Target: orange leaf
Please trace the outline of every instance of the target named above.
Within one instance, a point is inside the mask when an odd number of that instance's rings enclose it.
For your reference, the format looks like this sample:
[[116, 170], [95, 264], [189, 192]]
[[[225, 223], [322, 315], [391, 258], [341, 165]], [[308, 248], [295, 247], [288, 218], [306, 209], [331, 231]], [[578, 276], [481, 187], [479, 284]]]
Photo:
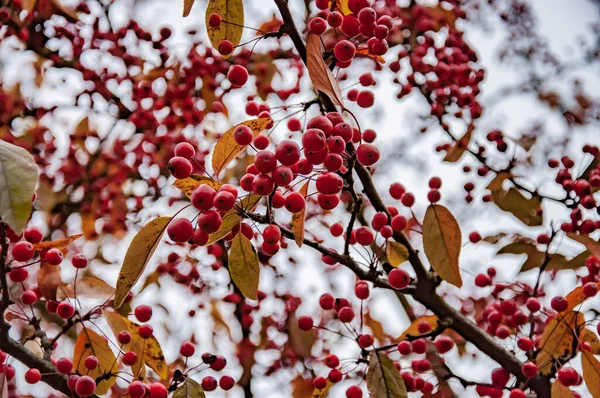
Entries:
[[381, 56], [377, 56], [373, 54], [369, 51], [368, 47], [363, 46], [359, 46], [356, 50], [356, 54], [359, 56], [372, 59], [382, 64], [385, 64], [385, 59]]
[[60, 266], [56, 265], [52, 265], [45, 262], [41, 263], [37, 276], [37, 282], [41, 292], [44, 297], [49, 300], [53, 301], [57, 301], [57, 291], [58, 287], [61, 283]]
[[344, 108], [342, 95], [338, 83], [333, 74], [325, 62], [322, 55], [323, 51], [321, 41], [319, 36], [309, 33], [307, 40], [307, 56], [306, 63], [311, 81], [316, 89], [327, 95], [334, 104]]
[[538, 346], [540, 350], [536, 357], [536, 364], [541, 375], [546, 375], [550, 373], [556, 360], [570, 358], [572, 354], [574, 341], [575, 337], [579, 335], [579, 329], [585, 324], [585, 320], [583, 316], [580, 312], [573, 311], [565, 313], [560, 313], [547, 324], [543, 332]]
[[[570, 292], [566, 297], [568, 304], [567, 309], [562, 313], [572, 310], [579, 305], [585, 301], [588, 297], [585, 296], [583, 290], [583, 286], [579, 286]], [[595, 282], [596, 286], [600, 288], [600, 282]]]
[[238, 126], [243, 125], [250, 127], [255, 138], [268, 126], [271, 121], [271, 118], [259, 118], [256, 119], [245, 121], [234, 126], [224, 133], [217, 142], [212, 154], [212, 167], [216, 177], [231, 162], [242, 152], [249, 146], [239, 146], [234, 138], [234, 131]]
[[48, 250], [54, 248], [61, 250], [67, 247], [69, 244], [83, 236], [82, 234], [78, 234], [69, 237], [65, 239], [46, 242], [42, 242], [34, 244], [33, 246], [35, 250], [40, 251]]
[[345, 16], [348, 15], [353, 14], [353, 13], [350, 9], [348, 4], [350, 0], [330, 0], [329, 3], [329, 9], [332, 10], [337, 11], [341, 13]]
[[430, 205], [427, 209], [423, 224], [423, 244], [425, 253], [431, 266], [438, 274], [442, 279], [458, 287], [462, 287], [462, 280], [459, 269], [459, 256], [462, 243], [461, 232], [457, 221], [447, 208], [440, 205]]
[[446, 155], [443, 160], [447, 162], [457, 162], [462, 156], [467, 149], [470, 142], [475, 127], [472, 122], [468, 127], [464, 135], [447, 151]]
[[589, 344], [591, 348], [591, 352], [595, 355], [600, 355], [600, 340], [598, 336], [595, 332], [591, 330], [586, 328], [581, 331], [579, 338], [580, 342], [585, 342]]
[[503, 182], [510, 178], [514, 177], [512, 173], [506, 172], [500, 172], [492, 179], [486, 188], [487, 189], [493, 192], [502, 189]]
[[586, 384], [587, 390], [592, 398], [600, 398], [600, 362], [595, 358], [594, 354], [588, 351], [583, 351], [581, 359], [582, 360], [583, 378]]
[[573, 398], [573, 394], [571, 390], [567, 387], [562, 384], [557, 378], [553, 383], [552, 385], [551, 392], [551, 398]]
[[[304, 238], [305, 226], [305, 220], [306, 204], [305, 207], [300, 211], [292, 215], [291, 225], [292, 227], [292, 231], [294, 235], [294, 239], [299, 248], [302, 247], [303, 242]], [[306, 180], [308, 181], [300, 188], [299, 193], [305, 198], [307, 197], [308, 187], [310, 180]]]
[[[89, 328], [83, 327], [77, 338], [74, 349], [73, 358], [73, 362], [75, 370], [84, 375], [86, 374], [94, 379], [103, 378], [97, 385], [95, 393], [99, 395], [105, 395], [116, 381], [118, 369], [118, 363], [105, 338]], [[98, 367], [92, 370], [87, 369], [84, 363], [86, 358], [91, 355], [95, 356], [98, 360]], [[111, 376], [106, 375], [111, 374]]]
[[410, 325], [398, 338], [400, 340], [406, 339], [409, 335], [414, 337], [420, 335], [418, 326], [422, 323], [426, 323], [430, 325], [432, 329], [437, 327], [439, 318], [434, 315], [424, 315], [426, 316], [421, 316], [414, 320]]
[[389, 263], [392, 267], [397, 267], [408, 260], [409, 256], [408, 249], [403, 245], [399, 243], [391, 241], [387, 241], [386, 252], [387, 259]]

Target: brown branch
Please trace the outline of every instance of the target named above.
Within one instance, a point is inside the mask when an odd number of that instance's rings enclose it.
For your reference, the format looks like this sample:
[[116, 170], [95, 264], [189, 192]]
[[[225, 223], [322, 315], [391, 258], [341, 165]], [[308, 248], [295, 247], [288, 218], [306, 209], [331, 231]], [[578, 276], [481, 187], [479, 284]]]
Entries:
[[[435, 313], [438, 317], [453, 319], [452, 328], [464, 338], [475, 345], [481, 351], [500, 364], [505, 369], [517, 377], [520, 381], [525, 382], [540, 396], [550, 396], [550, 386], [548, 380], [540, 376], [530, 379], [526, 379], [521, 372], [522, 363], [517, 357], [501, 346], [491, 337], [466, 317], [458, 312], [436, 293], [435, 275], [427, 270], [406, 235], [402, 233], [394, 232], [394, 239], [405, 246], [409, 253], [409, 261], [418, 277], [416, 289], [412, 290], [410, 294], [419, 302]], [[290, 37], [302, 59], [306, 62], [306, 47], [296, 27], [288, 5], [288, 0], [274, 0], [281, 14], [284, 23], [287, 27], [286, 32]], [[376, 210], [389, 214], [374, 184], [368, 169], [356, 162], [354, 168], [363, 186], [363, 191]], [[325, 110], [329, 112], [338, 111], [330, 100], [325, 94], [321, 93]], [[350, 156], [354, 156], [354, 147], [353, 143], [348, 143], [346, 148]], [[315, 243], [315, 248], [319, 249], [319, 245]], [[306, 241], [307, 245], [312, 246]], [[342, 258], [348, 258], [337, 255]]]

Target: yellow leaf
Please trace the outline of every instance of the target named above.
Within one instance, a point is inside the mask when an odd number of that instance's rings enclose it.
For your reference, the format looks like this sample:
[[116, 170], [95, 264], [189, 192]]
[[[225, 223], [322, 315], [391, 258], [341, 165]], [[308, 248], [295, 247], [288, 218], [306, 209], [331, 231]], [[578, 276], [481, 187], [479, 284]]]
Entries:
[[587, 390], [592, 398], [600, 398], [600, 363], [591, 352], [587, 351], [582, 351], [582, 360], [583, 378], [586, 384]]
[[131, 289], [138, 280], [143, 272], [145, 267], [156, 249], [161, 238], [166, 228], [172, 217], [158, 217], [145, 225], [136, 235], [128, 248], [117, 282], [114, 301], [115, 308], [120, 307]]
[[199, 186], [204, 184], [208, 185], [217, 190], [221, 187], [221, 184], [211, 178], [202, 176], [192, 175], [190, 177], [183, 179], [178, 179], [174, 181], [173, 186], [177, 188], [183, 192], [188, 198], [190, 198], [195, 189]]
[[232, 280], [242, 293], [246, 297], [253, 300], [257, 300], [257, 295], [260, 271], [257, 254], [255, 249], [249, 239], [242, 233], [238, 233], [235, 237], [232, 242], [228, 260], [228, 267]]
[[459, 139], [456, 142], [451, 148], [447, 150], [446, 154], [443, 160], [447, 162], [457, 162], [462, 156], [467, 149], [470, 142], [475, 127], [472, 122], [468, 127], [464, 135]]
[[[74, 349], [73, 360], [74, 367], [80, 374], [89, 376], [96, 380], [101, 377], [104, 378], [97, 385], [95, 392], [98, 395], [103, 395], [107, 393], [116, 380], [116, 375], [118, 371], [118, 363], [106, 339], [89, 328], [83, 327], [77, 338]], [[84, 363], [84, 359], [91, 355], [95, 356], [98, 360], [98, 365], [96, 369], [92, 370], [87, 369]]]
[[216, 177], [221, 171], [243, 151], [249, 146], [242, 146], [237, 144], [234, 138], [234, 131], [238, 126], [243, 125], [250, 127], [255, 138], [268, 126], [271, 121], [271, 118], [259, 118], [256, 119], [245, 121], [234, 126], [225, 132], [218, 140], [212, 154], [212, 167]]
[[557, 378], [553, 383], [552, 385], [551, 392], [551, 398], [573, 398], [573, 394], [571, 390], [567, 387], [562, 384]]
[[409, 326], [398, 338], [400, 340], [406, 339], [409, 335], [414, 337], [420, 335], [418, 325], [422, 323], [426, 323], [430, 325], [432, 329], [437, 328], [439, 318], [434, 315], [425, 315], [417, 318], [413, 321], [411, 323]]
[[[115, 327], [121, 330], [129, 330], [132, 336], [132, 341], [130, 344], [130, 350], [137, 350], [138, 356], [144, 364], [154, 370], [161, 380], [165, 380], [168, 376], [168, 368], [160, 345], [155, 336], [144, 339], [139, 335], [139, 325], [116, 313], [109, 311], [103, 311], [115, 335]], [[111, 321], [116, 325], [112, 326]], [[117, 317], [121, 317], [120, 322]], [[132, 366], [132, 370], [136, 369]]]
[[332, 10], [337, 11], [341, 13], [345, 16], [348, 15], [353, 14], [348, 5], [349, 1], [350, 0], [330, 0], [329, 3], [329, 9]]
[[386, 249], [386, 254], [389, 264], [393, 267], [397, 267], [403, 263], [408, 260], [409, 255], [408, 250], [405, 246], [401, 244], [396, 242], [388, 241]]
[[173, 395], [173, 398], [205, 398], [206, 396], [204, 391], [200, 384], [188, 377], [186, 377], [185, 381], [176, 389]]
[[444, 280], [458, 287], [462, 287], [462, 280], [459, 269], [459, 257], [462, 241], [461, 232], [457, 221], [447, 208], [440, 205], [430, 205], [427, 209], [423, 224], [423, 241], [424, 251], [432, 268]]
[[37, 276], [37, 282], [41, 292], [44, 297], [49, 300], [53, 301], [57, 301], [57, 291], [58, 287], [61, 283], [60, 266], [56, 265], [52, 265], [42, 261]]
[[[207, 245], [215, 242], [221, 239], [227, 235], [234, 227], [240, 223], [242, 218], [240, 214], [238, 209], [234, 208], [225, 214], [222, 219], [222, 224], [220, 229], [215, 233], [210, 235]], [[251, 194], [239, 202], [238, 207], [246, 211], [251, 211], [262, 198], [262, 196], [254, 194]]]
[[326, 386], [322, 389], [317, 389], [315, 388], [312, 393], [311, 398], [327, 398], [331, 389], [332, 388], [334, 384], [328, 380], [327, 381]]
[[[84, 277], [66, 285], [62, 285], [57, 294], [59, 300], [68, 297], [73, 299], [75, 292], [78, 297], [84, 297], [96, 299], [107, 299], [114, 294], [115, 289], [104, 281], [94, 277]], [[73, 291], [75, 286], [76, 292]]]
[[576, 311], [572, 311], [564, 314], [560, 313], [547, 324], [538, 345], [540, 350], [536, 357], [536, 364], [541, 375], [546, 375], [551, 372], [553, 363], [557, 360], [570, 358], [573, 350], [573, 344], [575, 337], [579, 335], [579, 329], [585, 324], [585, 320], [582, 314]]
[[194, 0], [184, 0], [184, 4], [182, 16], [185, 17], [186, 17], [189, 15], [194, 3]]
[[[235, 48], [240, 42], [242, 37], [244, 21], [243, 0], [209, 0], [205, 16], [205, 21], [209, 38], [214, 48], [218, 49], [219, 43], [223, 40], [227, 40], [231, 42]], [[223, 21], [216, 28], [209, 25], [209, 16], [214, 13], [220, 15]]]
[[36, 251], [41, 251], [48, 250], [54, 248], [61, 250], [67, 247], [69, 244], [83, 236], [82, 234], [78, 234], [69, 237], [65, 239], [52, 241], [48, 242], [42, 242], [34, 244], [33, 246]]
[[390, 358], [380, 352], [373, 350], [369, 356], [369, 363], [366, 377], [367, 381], [367, 387], [370, 394], [370, 398], [408, 398], [408, 394], [402, 377]]
[[382, 343], [386, 340], [386, 335], [383, 326], [380, 321], [372, 317], [370, 312], [366, 312], [364, 316], [364, 324], [371, 329], [372, 334], [376, 340]]
[[[146, 371], [143, 360], [144, 341], [141, 337], [130, 332], [132, 336], [130, 343], [123, 346], [122, 349], [125, 352], [132, 351], [136, 353], [139, 359], [131, 366], [132, 373], [135, 379], [143, 380], [145, 377]], [[111, 311], [103, 310], [103, 313], [107, 322], [116, 338], [121, 331], [130, 331], [130, 325], [132, 322], [118, 313]]]
[[[566, 297], [568, 304], [567, 309], [562, 312], [567, 312], [572, 310], [579, 305], [585, 301], [588, 297], [585, 296], [583, 290], [583, 286], [579, 286], [571, 291]], [[600, 289], [600, 282], [595, 282], [596, 286]]]
[[586, 328], [581, 331], [579, 338], [580, 342], [585, 342], [589, 344], [591, 348], [591, 352], [595, 355], [600, 355], [600, 340], [598, 336], [595, 332], [591, 330]]
[[508, 191], [500, 190], [492, 191], [494, 202], [501, 210], [511, 213], [522, 222], [528, 226], [538, 226], [542, 225], [543, 221], [542, 213], [537, 211], [541, 208], [541, 202], [538, 196], [535, 195], [528, 199], [518, 190], [514, 188], [510, 188]]
[[[292, 231], [294, 235], [294, 239], [299, 248], [302, 247], [303, 242], [304, 238], [305, 226], [305, 219], [306, 205], [302, 210], [292, 215], [291, 225], [292, 227]], [[306, 180], [308, 181], [300, 188], [299, 193], [306, 199], [308, 191], [308, 187], [310, 180]]]
[[327, 95], [334, 104], [344, 108], [343, 99], [338, 83], [333, 74], [325, 62], [322, 55], [323, 51], [320, 37], [309, 32], [306, 45], [307, 51], [306, 62], [311, 82], [316, 89]]
[[567, 236], [583, 245], [587, 248], [589, 252], [598, 257], [600, 257], [600, 243], [587, 235], [583, 235], [572, 233], [568, 233]]

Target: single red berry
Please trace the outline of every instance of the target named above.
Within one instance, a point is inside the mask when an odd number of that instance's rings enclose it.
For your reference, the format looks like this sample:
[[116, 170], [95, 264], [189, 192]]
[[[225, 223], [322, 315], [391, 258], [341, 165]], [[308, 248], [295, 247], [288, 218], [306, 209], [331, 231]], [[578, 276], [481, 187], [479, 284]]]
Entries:
[[235, 128], [233, 133], [233, 137], [236, 143], [241, 146], [246, 146], [253, 142], [254, 137], [252, 130], [249, 126], [245, 125], [240, 125]]
[[570, 387], [576, 385], [580, 377], [576, 370], [572, 368], [568, 367], [563, 367], [557, 371], [557, 375], [558, 379], [563, 386]]
[[145, 325], [142, 325], [138, 328], [138, 332], [141, 338], [148, 338], [152, 337], [153, 333], [153, 327], [147, 324], [143, 324]]
[[532, 340], [528, 337], [522, 337], [517, 340], [517, 346], [522, 350], [527, 352], [533, 348], [533, 344]]
[[348, 323], [353, 321], [355, 315], [353, 310], [349, 307], [344, 307], [339, 310], [337, 314], [340, 321], [344, 323]]
[[35, 303], [38, 299], [37, 295], [34, 291], [30, 290], [26, 290], [22, 293], [21, 297], [21, 301], [26, 305], [31, 305]]
[[330, 381], [333, 383], [337, 383], [342, 380], [343, 376], [342, 372], [338, 369], [333, 369], [329, 372], [328, 377], [329, 381]]
[[174, 151], [175, 156], [178, 156], [187, 159], [191, 159], [195, 154], [195, 149], [190, 143], [186, 142], [181, 142], [176, 145]]
[[598, 291], [598, 284], [595, 282], [587, 282], [583, 287], [583, 292], [585, 297], [587, 298], [592, 297], [596, 295]]
[[569, 304], [566, 298], [562, 296], [556, 296], [551, 299], [551, 306], [555, 311], [560, 312], [565, 311], [568, 307]]
[[359, 386], [355, 385], [348, 387], [346, 391], [346, 398], [362, 398], [363, 394], [362, 390]]
[[193, 168], [191, 162], [187, 159], [179, 156], [175, 156], [169, 160], [168, 167], [169, 171], [175, 178], [180, 179], [184, 179], [190, 176], [192, 172]]
[[292, 192], [288, 194], [285, 200], [285, 205], [286, 209], [292, 213], [296, 213], [304, 209], [305, 205], [305, 201], [304, 196], [297, 192]]
[[482, 239], [480, 234], [479, 233], [474, 231], [469, 234], [469, 239], [471, 243], [478, 243]]
[[37, 369], [32, 369], [34, 368], [27, 370], [24, 376], [25, 380], [28, 384], [34, 384], [38, 383], [41, 379], [41, 374], [39, 370]]
[[130, 343], [132, 339], [132, 336], [130, 332], [125, 330], [120, 332], [119, 332], [117, 336], [117, 340], [118, 340], [120, 344], [125, 345]]
[[338, 61], [345, 62], [352, 60], [356, 52], [356, 48], [354, 44], [348, 40], [340, 40], [334, 47], [334, 55]]
[[75, 391], [78, 395], [82, 397], [86, 397], [91, 396], [94, 392], [96, 388], [96, 382], [89, 376], [85, 375], [78, 378], [75, 384]]
[[167, 233], [171, 240], [178, 243], [188, 242], [193, 236], [194, 229], [191, 223], [188, 219], [184, 218], [178, 218], [171, 221], [167, 228]]
[[510, 391], [509, 398], [527, 398], [527, 394], [523, 391], [520, 389], [517, 388]]
[[532, 378], [536, 376], [538, 371], [538, 368], [536, 364], [532, 362], [527, 362], [523, 364], [522, 368], [522, 372], [524, 376], [528, 378]]
[[191, 202], [194, 207], [199, 210], [202, 211], [210, 210], [213, 207], [214, 199], [217, 193], [214, 189], [206, 184], [202, 184], [195, 189], [192, 194], [191, 198]]
[[408, 207], [412, 207], [414, 205], [415, 199], [413, 194], [407, 192], [402, 195], [401, 202], [404, 206]]
[[25, 241], [21, 241], [16, 243], [13, 247], [11, 252], [13, 257], [16, 261], [24, 262], [28, 261], [34, 256], [35, 250], [31, 242]]
[[134, 365], [137, 361], [138, 357], [136, 352], [132, 351], [130, 351], [123, 354], [122, 361], [126, 366], [130, 366]]
[[92, 355], [87, 357], [86, 357], [84, 361], [84, 366], [89, 370], [93, 370], [97, 368], [99, 363], [98, 358]]
[[74, 267], [78, 269], [82, 269], [87, 267], [88, 263], [88, 259], [83, 254], [79, 253], [74, 256], [73, 257], [71, 261], [73, 266]]
[[314, 325], [313, 320], [311, 317], [307, 316], [299, 316], [297, 322], [298, 320], [298, 326], [301, 330], [306, 331], [311, 331]]
[[131, 398], [143, 398], [146, 393], [146, 389], [144, 385], [141, 381], [135, 381], [131, 383], [127, 386], [127, 391]]
[[234, 379], [230, 376], [222, 376], [219, 381], [219, 387], [226, 391], [231, 389], [234, 387], [235, 383]]
[[146, 305], [138, 305], [134, 310], [134, 314], [137, 319], [141, 322], [147, 322], [151, 319], [152, 315], [152, 309], [150, 306]]
[[320, 307], [325, 310], [330, 310], [334, 308], [335, 299], [332, 295], [328, 293], [325, 293], [320, 296], [319, 303]]
[[327, 379], [323, 377], [319, 376], [321, 377], [316, 377], [313, 381], [313, 387], [318, 390], [321, 390], [325, 388], [327, 384]]
[[388, 280], [391, 286], [396, 289], [402, 289], [408, 286], [410, 282], [410, 276], [405, 270], [398, 268], [394, 268], [388, 275]]
[[233, 87], [239, 88], [245, 85], [248, 79], [248, 71], [243, 65], [235, 65], [231, 66], [227, 74], [227, 78], [231, 83]]
[[398, 350], [399, 351], [401, 355], [410, 355], [412, 352], [412, 344], [408, 341], [404, 340], [404, 341], [399, 342], [397, 346]]
[[43, 238], [43, 234], [42, 234], [41, 230], [35, 227], [30, 227], [25, 230], [24, 234], [24, 238], [29, 242], [33, 244], [35, 244], [41, 242]]
[[62, 262], [63, 258], [63, 254], [62, 253], [59, 249], [53, 248], [49, 250], [48, 250], [45, 255], [44, 257], [44, 261], [51, 265], [58, 265]]
[[62, 374], [68, 374], [72, 371], [73, 367], [72, 359], [68, 358], [60, 358], [60, 359], [56, 361], [56, 367], [58, 372]]
[[56, 310], [57, 315], [64, 319], [68, 319], [72, 317], [75, 313], [75, 309], [73, 305], [66, 301], [62, 301], [64, 302], [59, 303]]
[[208, 210], [210, 211], [206, 211], [199, 216], [197, 222], [198, 228], [207, 234], [211, 234], [217, 232], [221, 228], [222, 224], [222, 217], [217, 211], [213, 210]]
[[449, 351], [453, 348], [455, 343], [454, 342], [450, 337], [442, 335], [436, 338], [434, 343], [437, 351], [441, 354], [443, 354]]
[[216, 13], [212, 13], [209, 17], [209, 19], [208, 21], [210, 26], [214, 28], [218, 27], [221, 24], [222, 20], [222, 19], [220, 15]]
[[358, 343], [361, 348], [366, 348], [371, 347], [374, 343], [374, 339], [372, 335], [370, 334], [361, 334], [358, 339]]
[[149, 393], [150, 398], [167, 398], [168, 394], [168, 391], [166, 387], [160, 383], [159, 382], [155, 382], [155, 383], [150, 384], [149, 389], [150, 395]]
[[327, 28], [327, 24], [324, 19], [323, 19], [319, 17], [314, 17], [309, 23], [309, 31], [313, 34], [317, 35], [321, 35], [325, 32]]
[[364, 300], [368, 298], [369, 296], [369, 286], [367, 282], [363, 281], [357, 281], [355, 285], [355, 294], [359, 299]]

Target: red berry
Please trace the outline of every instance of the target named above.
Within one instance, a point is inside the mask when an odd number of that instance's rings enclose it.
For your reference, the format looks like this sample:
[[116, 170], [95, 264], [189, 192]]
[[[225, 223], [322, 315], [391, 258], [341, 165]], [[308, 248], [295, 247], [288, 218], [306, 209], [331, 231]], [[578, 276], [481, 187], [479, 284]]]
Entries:
[[191, 223], [188, 219], [184, 218], [178, 218], [171, 221], [167, 228], [167, 233], [171, 240], [178, 243], [188, 242], [193, 236], [194, 229]]
[[138, 328], [138, 332], [141, 338], [148, 338], [152, 337], [153, 333], [153, 327], [147, 324], [143, 324], [145, 325], [142, 325]]
[[510, 378], [510, 373], [504, 369], [502, 368], [497, 368], [492, 371], [491, 380], [492, 378], [492, 383], [495, 387], [499, 388], [503, 388], [508, 382]]
[[234, 387], [235, 383], [234, 379], [232, 377], [228, 376], [222, 376], [219, 381], [219, 385], [222, 389], [226, 391], [231, 389]]
[[345, 62], [352, 60], [356, 52], [356, 48], [354, 44], [347, 40], [340, 40], [334, 47], [334, 55], [338, 61]]
[[313, 387], [318, 390], [321, 390], [325, 388], [327, 384], [327, 379], [323, 377], [318, 377], [313, 380]]
[[81, 269], [86, 268], [88, 264], [88, 259], [82, 254], [76, 254], [72, 259], [72, 264], [74, 268]]
[[31, 305], [35, 303], [38, 299], [37, 295], [34, 291], [30, 290], [26, 290], [22, 293], [21, 297], [21, 301], [26, 305]]
[[60, 359], [56, 361], [56, 367], [58, 372], [62, 374], [68, 374], [72, 371], [73, 367], [72, 359], [68, 358], [60, 358]]
[[568, 307], [569, 304], [566, 298], [562, 296], [556, 296], [551, 299], [551, 306], [555, 311], [560, 312], [565, 311]]
[[410, 276], [404, 269], [394, 268], [388, 275], [388, 280], [391, 286], [396, 289], [402, 289], [408, 286], [410, 282]]
[[594, 282], [587, 282], [583, 287], [583, 292], [585, 297], [587, 298], [592, 297], [596, 295], [598, 291], [598, 284]]
[[56, 311], [57, 315], [64, 319], [68, 319], [72, 317], [75, 313], [75, 309], [71, 303], [64, 301], [60, 303], [59, 303]]
[[406, 341], [403, 341], [399, 342], [397, 348], [401, 355], [410, 355], [412, 352], [412, 344], [408, 341], [404, 340]]
[[289, 140], [284, 140], [277, 145], [275, 152], [276, 159], [284, 166], [291, 166], [297, 163], [300, 159], [301, 152], [300, 148], [296, 142]]
[[341, 371], [338, 369], [333, 369], [329, 372], [328, 377], [329, 381], [333, 382], [331, 383], [336, 383], [342, 380], [343, 375]]
[[570, 387], [576, 385], [580, 377], [576, 370], [572, 368], [566, 367], [562, 367], [564, 368], [559, 369], [557, 375], [558, 379], [563, 386]]
[[364, 281], [357, 281], [355, 285], [355, 294], [359, 299], [364, 300], [368, 298], [369, 296], [369, 285]]
[[514, 389], [510, 391], [509, 398], [527, 398], [527, 394], [520, 389]]
[[98, 358], [92, 355], [87, 357], [86, 357], [84, 361], [84, 366], [89, 370], [93, 370], [97, 368], [99, 363]]
[[135, 381], [128, 385], [127, 390], [131, 398], [143, 398], [146, 393], [146, 389], [141, 381]]
[[469, 235], [469, 239], [471, 243], [478, 243], [482, 239], [480, 234], [477, 232], [471, 232]]
[[221, 24], [222, 20], [222, 19], [220, 15], [216, 13], [212, 13], [209, 17], [209, 19], [208, 21], [210, 26], [214, 28], [218, 27]]
[[491, 285], [492, 281], [492, 280], [489, 275], [485, 274], [478, 274], [475, 278], [475, 285], [482, 288]]
[[392, 218], [391, 222], [391, 226], [394, 230], [398, 232], [402, 232], [407, 226], [408, 222], [406, 218], [400, 215], [397, 215]]
[[285, 198], [285, 205], [286, 209], [292, 213], [296, 213], [304, 209], [305, 205], [305, 199], [300, 193], [296, 192], [292, 192]]
[[86, 397], [91, 396], [94, 392], [96, 388], [96, 384], [93, 378], [86, 375], [78, 378], [75, 384], [75, 391], [78, 395], [82, 397]]
[[299, 316], [297, 322], [298, 320], [298, 326], [301, 330], [306, 331], [311, 331], [314, 325], [313, 320], [311, 317], [307, 316]]
[[189, 143], [185, 142], [181, 142], [175, 146], [175, 148], [174, 152], [175, 156], [181, 157], [187, 159], [191, 159], [195, 154], [195, 148]]
[[206, 211], [199, 216], [197, 222], [198, 228], [207, 234], [211, 234], [217, 232], [221, 228], [222, 224], [222, 217], [217, 211], [213, 210], [208, 210], [210, 211]]
[[146, 305], [138, 305], [134, 310], [134, 314], [137, 319], [141, 322], [147, 322], [151, 319], [152, 315], [152, 309], [150, 306]]
[[184, 179], [190, 176], [192, 172], [193, 168], [191, 162], [187, 159], [179, 156], [175, 156], [169, 160], [168, 167], [169, 171], [175, 178], [180, 179]]
[[221, 191], [216, 194], [213, 201], [214, 205], [217, 210], [222, 212], [226, 212], [232, 209], [235, 205], [236, 197], [231, 192], [225, 191]]
[[524, 351], [528, 351], [532, 349], [530, 348], [533, 348], [533, 343], [531, 339], [527, 337], [522, 337], [517, 340], [517, 345], [520, 349]]
[[123, 354], [122, 361], [126, 366], [130, 366], [134, 365], [137, 361], [138, 357], [136, 352], [132, 351], [130, 351]]
[[415, 199], [413, 194], [407, 192], [402, 195], [401, 202], [404, 206], [408, 207], [412, 207], [414, 205]]
[[38, 383], [41, 379], [41, 374], [39, 370], [37, 369], [30, 369], [26, 371], [25, 376], [25, 381], [30, 384], [34, 384]]
[[522, 368], [522, 372], [524, 376], [528, 378], [532, 378], [536, 376], [538, 371], [538, 368], [536, 364], [532, 362], [527, 362], [523, 364]]
[[195, 348], [193, 344], [189, 342], [184, 342], [180, 347], [180, 354], [185, 357], [189, 357], [193, 356], [195, 352]]
[[315, 128], [310, 128], [305, 131], [302, 137], [302, 145], [306, 151], [316, 152], [321, 150], [325, 148], [326, 142], [326, 138], [325, 134], [321, 129]]
[[341, 322], [346, 323], [352, 322], [352, 319], [353, 321], [355, 315], [353, 310], [349, 307], [342, 307], [338, 312], [338, 317]]
[[263, 238], [266, 242], [272, 244], [278, 244], [281, 238], [281, 232], [280, 228], [276, 225], [269, 225], [264, 229], [263, 234]]
[[361, 334], [358, 339], [358, 343], [361, 348], [366, 348], [371, 347], [374, 343], [374, 339], [372, 335], [370, 334]]
[[25, 241], [21, 241], [16, 243], [13, 247], [11, 252], [13, 257], [16, 261], [24, 262], [28, 261], [34, 256], [35, 250], [31, 242]]
[[436, 338], [434, 343], [437, 351], [441, 354], [443, 354], [451, 350], [454, 346], [454, 342], [450, 337], [442, 335]]
[[50, 264], [51, 265], [58, 265], [62, 262], [63, 258], [63, 254], [62, 253], [59, 249], [54, 248], [47, 251], [44, 257], [44, 261]]
[[246, 146], [253, 142], [254, 137], [252, 130], [249, 126], [245, 125], [240, 125], [235, 128], [233, 133], [233, 137], [236, 143], [241, 146]]
[[319, 17], [314, 17], [309, 23], [309, 31], [313, 34], [317, 35], [321, 35], [326, 31], [327, 27], [326, 21]]
[[160, 383], [159, 382], [155, 382], [155, 383], [150, 384], [149, 388], [150, 392], [150, 398], [167, 398], [168, 394], [168, 391], [166, 387]]
[[369, 108], [374, 104], [375, 96], [373, 92], [368, 90], [364, 90], [359, 92], [357, 97], [356, 100], [357, 105], [358, 105], [362, 108]]
[[35, 244], [41, 242], [43, 238], [43, 234], [42, 233], [38, 228], [34, 227], [28, 227], [24, 232], [24, 238], [29, 242], [33, 244]]
[[327, 293], [321, 295], [319, 300], [319, 304], [323, 310], [330, 310], [334, 308], [335, 299], [331, 294]]
[[118, 333], [117, 338], [120, 344], [125, 345], [130, 343], [132, 339], [132, 334], [131, 336], [130, 332], [124, 330]]
[[361, 388], [358, 386], [354, 385], [349, 387], [348, 388], [346, 391], [346, 398], [361, 398], [363, 397], [363, 393]]
[[230, 67], [230, 68], [227, 74], [227, 79], [231, 82], [232, 86], [238, 88], [244, 86], [248, 79], [248, 72], [246, 68], [240, 65], [234, 65]]

